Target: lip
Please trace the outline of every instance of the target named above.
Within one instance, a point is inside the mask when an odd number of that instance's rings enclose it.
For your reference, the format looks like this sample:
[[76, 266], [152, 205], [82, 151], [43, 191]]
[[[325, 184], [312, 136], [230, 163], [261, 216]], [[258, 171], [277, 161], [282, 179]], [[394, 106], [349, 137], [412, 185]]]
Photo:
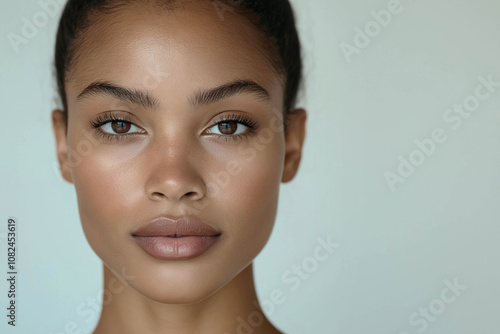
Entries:
[[186, 260], [200, 256], [213, 246], [220, 238], [221, 233], [216, 230], [212, 227], [195, 218], [187, 217], [182, 217], [178, 219], [174, 219], [167, 217], [159, 217], [140, 227], [131, 234], [132, 238], [146, 253], [155, 258], [163, 260]]

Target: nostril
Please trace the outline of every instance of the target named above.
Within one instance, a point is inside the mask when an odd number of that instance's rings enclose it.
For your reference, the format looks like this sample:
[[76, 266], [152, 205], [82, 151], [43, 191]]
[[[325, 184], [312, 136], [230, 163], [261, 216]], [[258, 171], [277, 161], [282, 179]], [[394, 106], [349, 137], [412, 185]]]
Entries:
[[177, 191], [174, 189], [169, 192], [168, 188], [166, 191], [154, 191], [150, 192], [149, 197], [151, 199], [157, 201], [166, 199], [171, 200], [180, 200], [182, 199], [192, 201], [198, 200], [202, 198], [203, 198], [202, 193], [196, 190], [187, 192]]
[[158, 192], [154, 192], [152, 195], [155, 197], [161, 198], [166, 196], [162, 193]]
[[199, 194], [195, 191], [192, 191], [185, 194], [186, 197], [194, 199], [194, 198], [198, 197]]

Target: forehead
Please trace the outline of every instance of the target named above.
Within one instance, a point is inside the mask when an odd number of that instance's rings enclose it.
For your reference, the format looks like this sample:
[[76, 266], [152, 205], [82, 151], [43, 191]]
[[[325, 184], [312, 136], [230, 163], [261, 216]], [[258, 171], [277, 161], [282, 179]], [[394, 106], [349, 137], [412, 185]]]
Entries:
[[245, 18], [227, 9], [222, 17], [211, 1], [183, 2], [170, 10], [142, 2], [124, 6], [111, 13], [100, 14], [80, 38], [67, 80], [68, 96], [73, 89], [75, 94], [91, 82], [98, 80], [106, 80], [117, 81], [130, 86], [136, 86], [147, 79], [151, 79], [174, 85], [188, 85], [210, 86], [237, 79], [247, 79], [256, 81], [270, 90], [282, 90], [282, 79], [274, 69], [262, 42], [263, 34]]

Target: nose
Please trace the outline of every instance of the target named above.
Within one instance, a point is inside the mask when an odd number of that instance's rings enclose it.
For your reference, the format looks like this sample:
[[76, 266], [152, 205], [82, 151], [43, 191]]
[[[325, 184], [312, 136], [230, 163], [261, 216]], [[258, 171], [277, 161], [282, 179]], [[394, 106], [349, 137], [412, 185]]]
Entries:
[[176, 202], [187, 200], [196, 201], [200, 200], [205, 197], [206, 189], [205, 183], [200, 172], [202, 165], [199, 156], [199, 152], [192, 148], [186, 147], [187, 145], [179, 145], [172, 143], [168, 145], [160, 145], [149, 153], [145, 160], [145, 168], [147, 172], [146, 191], [150, 199], [156, 201], [166, 200]]

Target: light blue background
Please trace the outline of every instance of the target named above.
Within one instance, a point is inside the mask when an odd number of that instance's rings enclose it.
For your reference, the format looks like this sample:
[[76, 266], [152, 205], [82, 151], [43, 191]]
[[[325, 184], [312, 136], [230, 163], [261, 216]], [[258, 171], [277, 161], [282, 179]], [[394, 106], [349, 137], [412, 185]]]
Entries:
[[[459, 1], [401, 0], [402, 10], [362, 49], [348, 62], [341, 49], [341, 43], [354, 44], [355, 28], [376, 27], [371, 12], [387, 9], [388, 1], [294, 0], [304, 49], [306, 84], [301, 103], [308, 111], [307, 137], [302, 165], [294, 182], [282, 186], [278, 216], [271, 240], [255, 262], [258, 293], [261, 300], [268, 299], [274, 289], [283, 290], [286, 300], [269, 315], [275, 325], [287, 333], [391, 334], [416, 333], [423, 327], [411, 325], [409, 318], [421, 307], [437, 306], [447, 278], [467, 287], [422, 333], [464, 334], [500, 332], [498, 309], [500, 273], [498, 262], [500, 247], [500, 89], [480, 104], [478, 109], [455, 130], [442, 118], [445, 111], [473, 94], [480, 76], [491, 76], [500, 83], [500, 2], [493, 0]], [[84, 334], [90, 332], [98, 319], [79, 316], [76, 308], [88, 298], [98, 297], [101, 290], [101, 264], [88, 245], [81, 230], [73, 186], [62, 181], [57, 171], [55, 148], [50, 121], [55, 94], [51, 65], [59, 12], [53, 16], [16, 52], [9, 41], [8, 33], [22, 34], [23, 17], [31, 21], [44, 10], [36, 0], [2, 1], [0, 13], [1, 162], [0, 167], [0, 266], [2, 274], [7, 271], [5, 236], [8, 216], [17, 217], [19, 242], [18, 326], [14, 329], [6, 324], [6, 279], [0, 279], [0, 333], [64, 333], [65, 325], [74, 321]], [[386, 171], [397, 172], [399, 155], [408, 158], [418, 147], [413, 141], [429, 138], [434, 128], [442, 128], [448, 138], [392, 193], [384, 177]], [[302, 265], [318, 245], [317, 238], [329, 236], [341, 246], [294, 290], [281, 276], [295, 264]]]

